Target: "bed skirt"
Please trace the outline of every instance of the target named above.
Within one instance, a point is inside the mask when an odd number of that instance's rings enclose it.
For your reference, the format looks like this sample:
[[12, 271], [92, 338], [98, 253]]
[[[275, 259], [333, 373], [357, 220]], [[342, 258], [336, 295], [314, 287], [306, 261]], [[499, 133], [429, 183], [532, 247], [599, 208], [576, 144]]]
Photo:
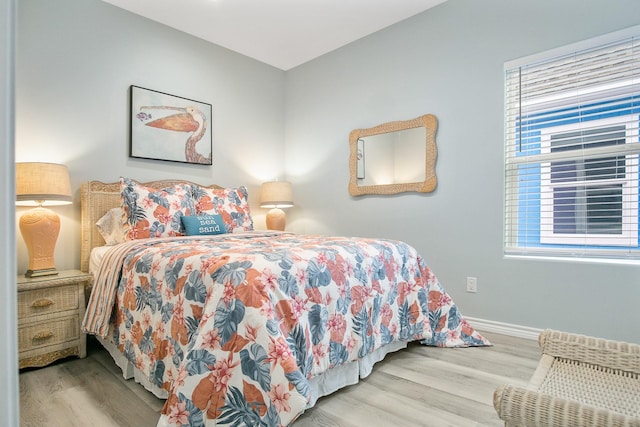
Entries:
[[[393, 342], [376, 350], [359, 360], [335, 367], [320, 375], [310, 379], [310, 399], [307, 405], [306, 409], [313, 407], [319, 398], [331, 394], [344, 387], [358, 383], [361, 378], [365, 378], [372, 372], [374, 364], [384, 359], [387, 354], [406, 348], [408, 342]], [[101, 345], [106, 349], [122, 372], [125, 379], [133, 379], [160, 399], [168, 398], [168, 392], [152, 383], [148, 379], [141, 371], [134, 367], [110, 340], [96, 336]]]

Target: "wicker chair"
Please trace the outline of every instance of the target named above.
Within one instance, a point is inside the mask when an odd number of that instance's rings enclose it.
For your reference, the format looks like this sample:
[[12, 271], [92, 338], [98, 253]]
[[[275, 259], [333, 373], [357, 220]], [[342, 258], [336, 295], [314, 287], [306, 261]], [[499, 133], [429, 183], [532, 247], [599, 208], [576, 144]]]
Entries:
[[542, 354], [540, 362], [526, 389], [506, 384], [498, 387], [494, 393], [494, 406], [500, 418], [505, 421], [505, 426], [629, 426], [640, 427], [640, 345], [607, 340], [545, 329], [538, 338]]

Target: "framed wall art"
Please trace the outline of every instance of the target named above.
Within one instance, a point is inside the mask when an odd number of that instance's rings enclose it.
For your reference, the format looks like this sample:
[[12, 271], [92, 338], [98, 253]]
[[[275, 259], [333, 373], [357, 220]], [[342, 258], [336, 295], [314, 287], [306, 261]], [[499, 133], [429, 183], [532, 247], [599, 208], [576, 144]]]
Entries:
[[207, 165], [212, 165], [212, 105], [202, 102], [132, 85], [130, 89], [130, 157]]

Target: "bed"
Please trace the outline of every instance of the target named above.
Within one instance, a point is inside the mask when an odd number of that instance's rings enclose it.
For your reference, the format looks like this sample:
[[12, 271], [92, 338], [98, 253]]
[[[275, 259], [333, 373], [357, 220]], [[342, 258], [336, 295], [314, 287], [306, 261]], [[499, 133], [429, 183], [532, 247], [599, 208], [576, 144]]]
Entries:
[[402, 241], [324, 236], [253, 230], [246, 187], [227, 188], [170, 180], [141, 183], [124, 177], [115, 183], [89, 182], [82, 185], [82, 226], [81, 269], [95, 274], [82, 330], [96, 336], [128, 378], [133, 378], [158, 397], [167, 399], [157, 426], [287, 426], [320, 398], [369, 375], [375, 363], [414, 340], [430, 346], [452, 347], [483, 346], [491, 344], [468, 324], [417, 250]]

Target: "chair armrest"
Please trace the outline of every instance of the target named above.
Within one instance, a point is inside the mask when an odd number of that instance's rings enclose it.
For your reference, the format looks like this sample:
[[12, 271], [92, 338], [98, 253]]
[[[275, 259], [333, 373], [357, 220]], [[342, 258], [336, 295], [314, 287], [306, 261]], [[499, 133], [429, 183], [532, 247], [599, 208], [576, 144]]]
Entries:
[[551, 330], [547, 329], [540, 334], [539, 343], [542, 353], [560, 358], [574, 360], [607, 368], [640, 374], [640, 345], [622, 342]]
[[506, 384], [498, 387], [494, 392], [493, 403], [500, 419], [504, 420], [506, 426], [533, 427], [563, 426], [598, 427], [640, 427], [640, 419], [626, 416], [590, 406], [581, 404], [578, 402], [556, 397], [511, 385]]

